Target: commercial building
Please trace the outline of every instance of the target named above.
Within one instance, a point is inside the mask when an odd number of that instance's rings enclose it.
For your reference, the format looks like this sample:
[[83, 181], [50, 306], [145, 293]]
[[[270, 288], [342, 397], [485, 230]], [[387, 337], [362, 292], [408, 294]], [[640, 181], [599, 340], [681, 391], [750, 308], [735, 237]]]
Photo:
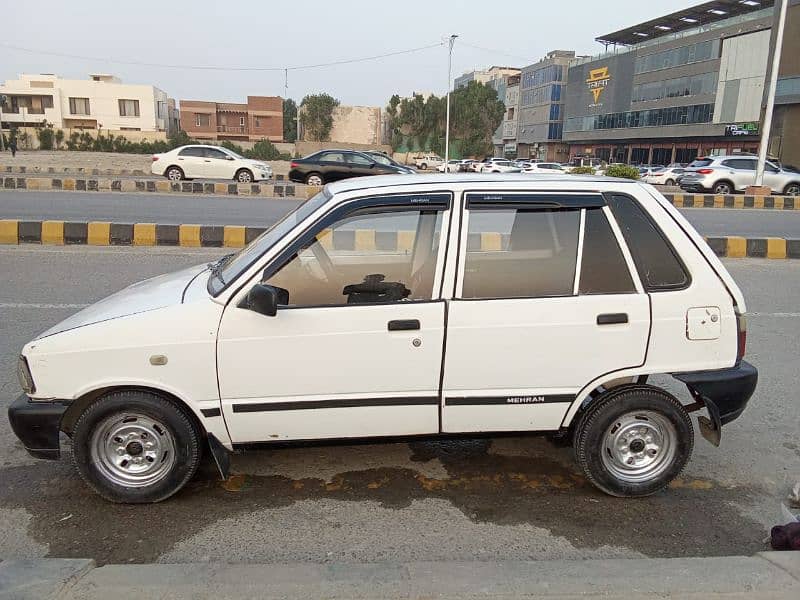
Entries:
[[504, 87], [505, 92], [502, 98], [505, 105], [505, 114], [500, 125], [493, 135], [494, 155], [498, 157], [516, 157], [517, 153], [517, 142], [516, 144], [518, 121], [519, 107], [520, 75], [514, 75], [508, 77]]
[[267, 96], [247, 96], [247, 103], [220, 103], [208, 101], [180, 100], [180, 121], [181, 129], [194, 139], [201, 140], [257, 141], [263, 139], [279, 143], [283, 138], [283, 101], [281, 97]]
[[[768, 150], [770, 155], [780, 157], [785, 164], [800, 165], [800, 0], [792, 0], [788, 7], [786, 25], [782, 47], [772, 126]], [[770, 41], [771, 47], [775, 44], [774, 33]]]
[[[548, 53], [543, 59], [522, 69], [519, 93], [518, 120], [516, 135], [516, 156], [536, 160], [566, 162], [569, 157], [568, 146], [562, 142], [566, 82], [569, 67], [575, 60], [575, 51], [554, 50]], [[512, 147], [507, 140], [505, 150], [508, 155], [512, 154]]]
[[23, 74], [16, 80], [7, 80], [0, 88], [0, 96], [6, 97], [2, 107], [2, 128], [6, 130], [12, 127], [39, 127], [45, 122], [58, 129], [84, 129], [110, 131], [163, 132], [170, 134], [175, 124], [169, 102], [175, 103], [165, 92], [151, 85], [125, 84], [111, 74], [92, 74], [88, 80], [63, 79], [51, 74]]
[[[597, 57], [578, 59], [569, 70], [566, 92], [566, 114], [562, 139], [570, 144], [570, 156], [593, 156], [607, 161], [649, 164], [686, 163], [699, 155], [757, 151], [774, 17], [774, 0], [715, 0], [597, 38], [602, 43], [614, 50]], [[798, 33], [787, 30], [783, 54], [791, 54], [788, 45], [793, 43], [794, 53], [784, 71], [783, 97], [788, 102], [796, 97], [789, 92], [798, 82]], [[787, 136], [778, 134], [775, 141], [779, 146]], [[789, 107], [784, 114], [794, 114]]]
[[504, 66], [492, 66], [487, 69], [471, 71], [463, 74], [454, 80], [454, 88], [456, 89], [467, 86], [472, 81], [489, 85], [497, 90], [498, 80], [501, 81], [510, 76], [518, 75], [521, 72], [519, 68]]

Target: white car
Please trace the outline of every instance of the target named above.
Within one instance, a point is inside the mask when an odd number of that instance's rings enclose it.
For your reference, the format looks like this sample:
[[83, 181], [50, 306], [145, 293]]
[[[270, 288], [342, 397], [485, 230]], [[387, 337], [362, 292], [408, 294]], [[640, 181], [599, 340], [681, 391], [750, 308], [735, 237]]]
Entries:
[[[665, 488], [689, 461], [694, 441], [691, 412], [708, 412], [699, 418], [702, 435], [718, 445], [722, 426], [739, 417], [755, 389], [758, 371], [745, 360], [745, 297], [718, 258], [689, 222], [654, 187], [636, 182], [583, 176], [463, 175], [446, 178], [378, 176], [332, 183], [235, 255], [133, 285], [65, 319], [24, 346], [17, 366], [24, 394], [9, 407], [10, 426], [31, 454], [40, 458], [59, 458], [61, 431], [71, 438], [72, 456], [81, 477], [102, 496], [114, 502], [155, 502], [173, 495], [195, 475], [204, 446], [226, 477], [229, 451], [262, 442], [488, 434], [495, 432], [545, 432], [573, 443], [577, 463], [589, 481], [612, 496], [644, 496]], [[690, 388], [680, 399], [657, 384], [665, 375], [674, 377]]]
[[548, 173], [553, 174], [557, 173], [564, 174], [566, 173], [565, 169], [559, 163], [533, 162], [535, 163], [530, 163], [523, 169], [522, 173]]
[[442, 173], [446, 172], [451, 173], [464, 172], [471, 161], [467, 160], [450, 160], [446, 167], [443, 162], [436, 170]]
[[676, 185], [680, 176], [685, 173], [685, 169], [681, 167], [669, 167], [667, 168], [652, 170], [642, 176], [641, 180], [646, 183], [658, 185], [663, 185], [672, 186]]
[[517, 173], [521, 172], [521, 167], [515, 166], [513, 162], [507, 159], [497, 158], [493, 158], [483, 161], [481, 164], [479, 172], [484, 173]]
[[202, 178], [235, 180], [240, 183], [250, 183], [255, 181], [272, 179], [273, 173], [272, 168], [264, 162], [245, 158], [234, 152], [223, 147], [208, 145], [189, 145], [176, 148], [166, 153], [154, 154], [152, 158], [151, 172], [156, 175], [164, 176], [173, 181], [179, 181], [185, 179], [198, 179]]
[[417, 168], [421, 170], [426, 170], [430, 168], [436, 168], [444, 163], [444, 159], [437, 155], [429, 153], [429, 154], [418, 155], [414, 160], [414, 163]]

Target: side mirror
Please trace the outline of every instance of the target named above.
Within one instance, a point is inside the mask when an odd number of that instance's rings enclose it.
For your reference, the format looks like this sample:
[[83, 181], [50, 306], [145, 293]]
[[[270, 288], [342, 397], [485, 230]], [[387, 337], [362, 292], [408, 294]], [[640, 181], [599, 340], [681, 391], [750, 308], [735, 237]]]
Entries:
[[234, 157], [227, 155], [226, 156], [226, 160], [231, 161], [235, 160]]
[[268, 316], [276, 316], [278, 306], [288, 304], [289, 295], [287, 290], [273, 286], [262, 284], [257, 284], [247, 293], [247, 308], [255, 312]]

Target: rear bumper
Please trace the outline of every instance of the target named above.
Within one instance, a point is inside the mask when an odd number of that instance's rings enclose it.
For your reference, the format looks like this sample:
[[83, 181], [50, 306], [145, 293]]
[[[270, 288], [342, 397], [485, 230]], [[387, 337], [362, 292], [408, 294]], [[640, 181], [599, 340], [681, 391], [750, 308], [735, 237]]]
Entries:
[[8, 416], [12, 429], [23, 444], [26, 450], [35, 458], [50, 459], [60, 459], [60, 425], [64, 412], [68, 409], [68, 404], [58, 401], [44, 402], [32, 402], [26, 395], [22, 395], [8, 407]]
[[736, 419], [742, 414], [755, 390], [758, 379], [758, 371], [754, 366], [745, 361], [740, 361], [736, 366], [727, 369], [681, 373], [672, 374], [675, 378], [685, 383], [694, 396], [705, 404], [714, 420], [721, 426], [731, 422]]

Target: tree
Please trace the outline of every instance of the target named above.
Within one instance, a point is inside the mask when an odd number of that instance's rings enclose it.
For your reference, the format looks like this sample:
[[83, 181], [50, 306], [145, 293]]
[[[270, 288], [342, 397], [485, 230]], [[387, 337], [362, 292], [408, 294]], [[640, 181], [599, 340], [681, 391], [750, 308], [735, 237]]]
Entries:
[[296, 119], [297, 115], [297, 103], [292, 99], [288, 98], [283, 100], [283, 142], [293, 142], [297, 141], [297, 123]]
[[55, 141], [56, 149], [60, 150], [62, 144], [64, 140], [64, 131], [60, 129], [59, 129], [55, 131]]
[[451, 109], [451, 139], [459, 140], [462, 154], [469, 156], [480, 156], [492, 153], [492, 136], [494, 132], [501, 123], [505, 112], [504, 102], [499, 99], [494, 89], [481, 83], [472, 81], [467, 86], [455, 90], [451, 95], [452, 104]]
[[328, 141], [333, 124], [333, 109], [339, 105], [339, 101], [328, 94], [322, 93], [323, 94], [309, 95], [303, 98], [301, 105], [300, 120], [304, 129], [311, 141]]

